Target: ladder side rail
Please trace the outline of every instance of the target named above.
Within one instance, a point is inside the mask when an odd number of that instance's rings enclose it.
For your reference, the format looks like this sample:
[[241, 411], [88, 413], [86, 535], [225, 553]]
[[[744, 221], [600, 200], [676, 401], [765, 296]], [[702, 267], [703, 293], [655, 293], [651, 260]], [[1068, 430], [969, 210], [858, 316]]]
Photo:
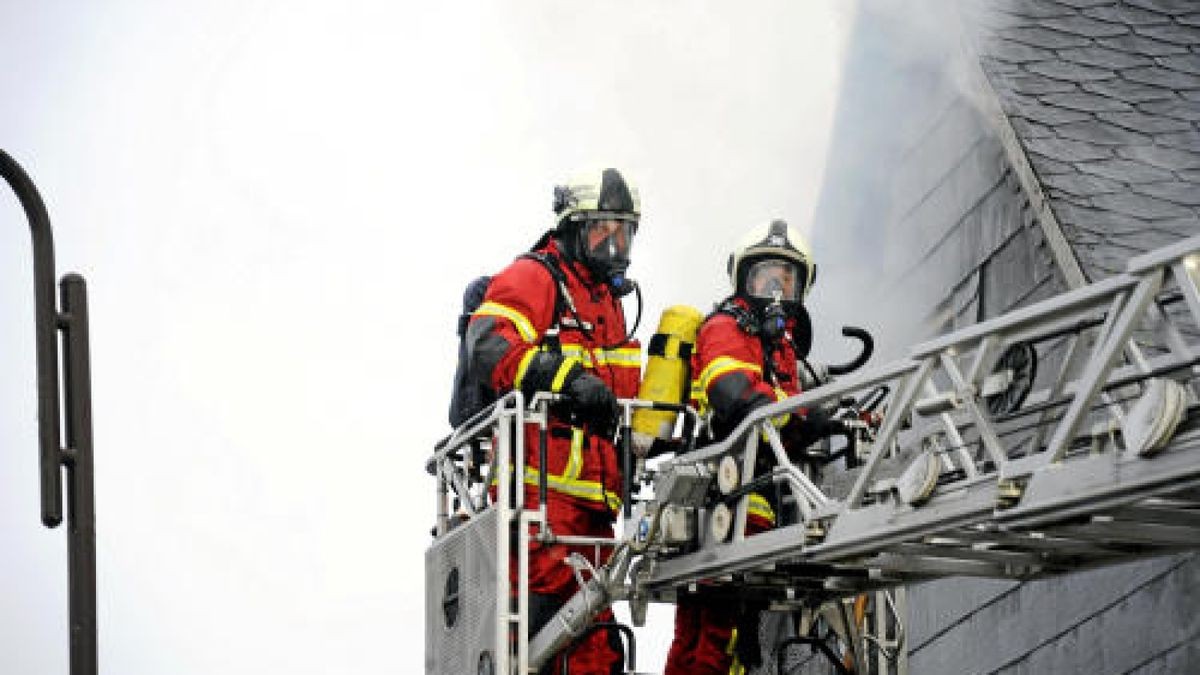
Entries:
[[1191, 430], [1172, 439], [1172, 448], [1148, 459], [1123, 453], [1083, 456], [1049, 469], [1040, 456], [1025, 457], [1012, 463], [1012, 471], [1030, 474], [1030, 480], [1020, 503], [1007, 510], [999, 511], [993, 517], [994, 522], [1006, 528], [1036, 529], [1063, 519], [1126, 505], [1134, 500], [1168, 495], [1200, 486], [1200, 430]]
[[881, 384], [890, 383], [899, 376], [915, 371], [921, 366], [919, 362], [907, 359], [902, 359], [872, 371], [860, 372], [777, 402], [758, 408], [748, 415], [727, 438], [680, 455], [662, 465], [659, 471], [668, 470], [671, 466], [697, 463], [718, 459], [734, 451], [735, 444], [743, 442], [746, 434], [750, 433], [765, 419], [794, 411], [796, 408], [817, 406], [825, 403], [838, 401], [845, 395]]
[[918, 358], [936, 353], [948, 348], [962, 348], [988, 335], [1002, 333], [1013, 335], [1032, 326], [1035, 331], [1045, 324], [1046, 318], [1087, 311], [1107, 301], [1113, 294], [1136, 286], [1140, 279], [1128, 274], [1121, 274], [1095, 283], [1033, 304], [937, 338], [918, 345], [911, 352], [912, 356]]
[[1091, 302], [1070, 308], [1051, 308], [1035, 321], [1031, 321], [1004, 331], [1007, 345], [1025, 342], [1035, 344], [1066, 335], [1077, 334], [1102, 325], [1107, 316], [1107, 310], [1111, 305], [1111, 298], [1125, 290], [1121, 288], [1109, 295], [1093, 298]]
[[[963, 490], [963, 496], [943, 503], [932, 502], [921, 509], [898, 512], [889, 504], [875, 504], [841, 512], [818, 544], [806, 541], [805, 524], [791, 525], [766, 531], [748, 538], [737, 546], [721, 545], [676, 557], [657, 560], [646, 582], [646, 587], [651, 590], [678, 586], [698, 580], [751, 569], [772, 563], [802, 560], [806, 562], [845, 565], [858, 569], [863, 567], [858, 558], [864, 555], [872, 555], [891, 545], [915, 540], [952, 528], [985, 522], [994, 512], [996, 489], [994, 481], [986, 481]], [[872, 580], [864, 577], [862, 584]]]
[[[1200, 484], [1200, 470], [1192, 453], [1168, 453], [1150, 462], [1129, 459], [1128, 466], [1098, 474], [1081, 462], [1073, 462], [1045, 474], [1059, 481], [1044, 492], [1047, 497], [1035, 503], [1025, 502], [1011, 513], [995, 510], [996, 482], [984, 481], [958, 490], [946, 500], [934, 500], [917, 510], [898, 511], [888, 503], [878, 503], [842, 514], [823, 541], [806, 545], [801, 526], [790, 526], [754, 536], [737, 546], [720, 546], [679, 558], [659, 561], [648, 585], [652, 587], [670, 586], [701, 578], [748, 569], [768, 563], [790, 560], [858, 565], [909, 578], [962, 574], [1003, 578], [1031, 578], [1071, 567], [1060, 560], [1048, 571], [1024, 555], [999, 552], [959, 553], [937, 552], [916, 562], [878, 555], [890, 547], [935, 536], [953, 539], [963, 533], [958, 528], [995, 523], [1007, 528], [1028, 526], [1036, 518], [1051, 522], [1103, 508], [1120, 506], [1149, 495], [1176, 491]], [[1020, 541], [1016, 532], [989, 534], [981, 530], [972, 536], [982, 543], [995, 538], [999, 543]], [[1099, 565], [1117, 561], [1130, 554], [1096, 549]], [[1091, 458], [1094, 467], [1112, 463], [1111, 459], [1101, 456]], [[1076, 483], [1085, 491], [1074, 493], [1062, 487]], [[1200, 432], [1192, 432], [1192, 443], [1200, 445]], [[866, 564], [857, 558], [863, 555], [877, 556]], [[1178, 547], [1178, 535], [1169, 544]], [[1064, 553], [1079, 554], [1079, 547]], [[1111, 479], [1119, 471], [1121, 481]]]
[[1196, 235], [1146, 253], [1130, 258], [1126, 267], [1127, 273], [1138, 274], [1154, 268], [1168, 267], [1178, 263], [1197, 265], [1196, 255], [1200, 250], [1200, 235]]

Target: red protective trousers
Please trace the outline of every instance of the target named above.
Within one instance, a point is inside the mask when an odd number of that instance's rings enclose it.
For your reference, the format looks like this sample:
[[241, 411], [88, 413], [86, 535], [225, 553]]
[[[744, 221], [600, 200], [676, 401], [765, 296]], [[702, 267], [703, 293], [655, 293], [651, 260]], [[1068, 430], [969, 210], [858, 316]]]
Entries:
[[[734, 630], [741, 617], [740, 610], [736, 603], [711, 601], [703, 598], [681, 597], [677, 603], [674, 638], [668, 654], [664, 675], [740, 675], [744, 670], [736, 661], [734, 651]], [[750, 514], [747, 520], [747, 535], [768, 530], [773, 527], [773, 521]]]
[[[547, 545], [532, 541], [529, 554], [529, 577], [531, 600], [531, 640], [543, 623], [581, 588], [573, 570], [565, 561], [572, 553], [579, 553], [595, 567], [606, 563], [612, 549], [600, 547], [598, 559], [596, 546], [555, 544]], [[557, 655], [549, 666], [542, 669], [541, 674], [560, 674], [562, 658], [569, 652], [569, 672], [573, 675], [610, 675], [623, 672], [624, 655], [619, 638], [613, 631], [600, 629], [586, 636], [583, 641]], [[615, 536], [608, 511], [579, 508], [576, 503], [549, 491], [547, 502], [547, 518], [553, 532], [607, 538]], [[537, 488], [527, 487], [525, 494], [527, 507], [537, 507]], [[613, 622], [613, 612], [606, 609], [595, 617], [595, 622]], [[510, 577], [515, 589], [517, 581], [517, 562], [514, 555], [510, 569]], [[583, 580], [591, 578], [584, 571]]]

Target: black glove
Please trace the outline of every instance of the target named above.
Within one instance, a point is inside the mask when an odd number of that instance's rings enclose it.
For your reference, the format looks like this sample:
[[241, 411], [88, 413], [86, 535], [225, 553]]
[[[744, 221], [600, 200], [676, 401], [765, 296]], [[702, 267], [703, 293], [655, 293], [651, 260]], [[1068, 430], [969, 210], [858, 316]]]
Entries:
[[566, 376], [560, 392], [564, 402], [568, 406], [576, 421], [588, 426], [592, 432], [603, 437], [611, 438], [616, 430], [619, 409], [615, 395], [605, 383], [594, 375], [585, 371], [580, 365], [576, 364]]
[[811, 408], [802, 416], [797, 413], [784, 429], [784, 437], [791, 451], [795, 452], [800, 451], [823, 439], [846, 432], [846, 428], [841, 420], [833, 419], [829, 411], [819, 407]]

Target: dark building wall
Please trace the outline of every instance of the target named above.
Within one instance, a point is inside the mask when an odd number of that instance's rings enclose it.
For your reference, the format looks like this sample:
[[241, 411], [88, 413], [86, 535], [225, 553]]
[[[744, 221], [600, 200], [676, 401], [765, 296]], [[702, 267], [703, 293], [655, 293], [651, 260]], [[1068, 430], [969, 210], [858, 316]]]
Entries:
[[[840, 105], [813, 245], [830, 275], [854, 297], [880, 299], [870, 303], [813, 303], [816, 318], [855, 324], [857, 311], [882, 339], [885, 357], [901, 356], [918, 341], [1068, 290], [994, 129], [979, 112], [982, 94], [960, 68], [963, 43], [980, 44], [982, 73], [1012, 125], [1086, 276], [1094, 280], [1121, 271], [1129, 257], [1200, 232], [1200, 90], [1200, 3], [1171, 1], [1029, 0], [985, 4], [965, 14], [965, 34], [945, 12], [951, 3], [900, 3], [869, 0], [861, 4], [849, 50]], [[911, 673], [1200, 673], [1200, 560], [1189, 554], [1029, 583], [955, 579], [910, 588], [907, 632]], [[805, 672], [829, 672], [812, 663]]]

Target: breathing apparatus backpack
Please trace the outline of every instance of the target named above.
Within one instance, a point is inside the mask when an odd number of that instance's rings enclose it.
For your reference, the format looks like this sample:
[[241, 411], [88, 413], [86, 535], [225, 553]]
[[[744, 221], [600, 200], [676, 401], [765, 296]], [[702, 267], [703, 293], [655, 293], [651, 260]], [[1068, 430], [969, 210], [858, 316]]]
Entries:
[[485, 388], [476, 383], [469, 381], [468, 374], [469, 367], [465, 339], [466, 331], [472, 314], [481, 305], [491, 278], [490, 276], [480, 276], [471, 281], [464, 290], [462, 309], [457, 325], [457, 333], [459, 341], [457, 363], [452, 388], [449, 412], [449, 420], [452, 427], [457, 427], [486, 406], [487, 392]]
[[[459, 341], [457, 362], [452, 388], [448, 420], [452, 427], [458, 427], [495, 402], [498, 398], [491, 389], [471, 378], [465, 336], [472, 315], [482, 303], [492, 276], [480, 276], [471, 281], [464, 290], [462, 312], [458, 318], [457, 333]], [[540, 264], [549, 272], [555, 283], [556, 292], [554, 320], [546, 335], [551, 336], [557, 334], [561, 314], [566, 305], [563, 295], [566, 291], [564, 274], [552, 259], [539, 253], [529, 252], [518, 257], [534, 260]]]

